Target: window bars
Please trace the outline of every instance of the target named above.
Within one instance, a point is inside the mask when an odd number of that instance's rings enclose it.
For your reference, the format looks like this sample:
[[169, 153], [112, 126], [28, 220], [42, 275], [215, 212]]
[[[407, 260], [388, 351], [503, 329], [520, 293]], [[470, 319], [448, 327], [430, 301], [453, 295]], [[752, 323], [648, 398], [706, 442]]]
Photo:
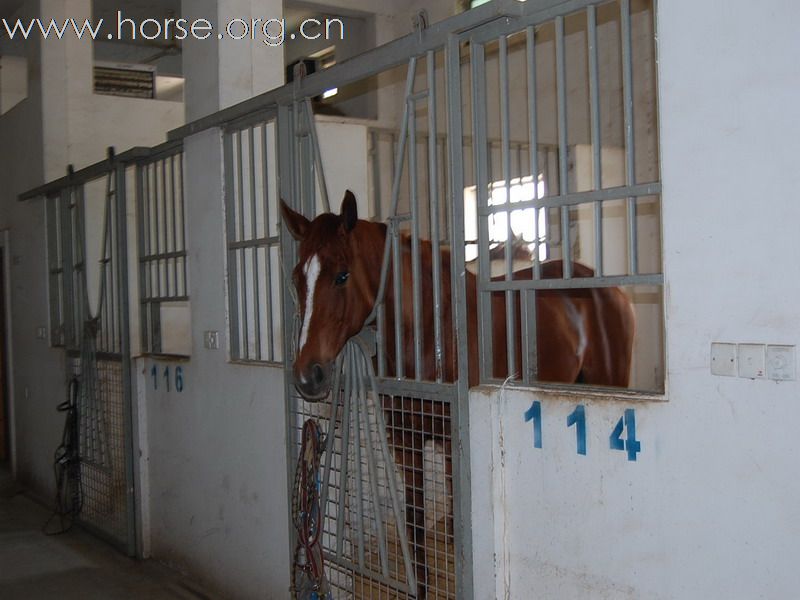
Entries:
[[252, 362], [279, 363], [283, 360], [283, 332], [280, 297], [281, 289], [281, 268], [279, 241], [276, 135], [276, 123], [274, 117], [227, 129], [224, 136], [225, 194], [230, 350], [231, 360]]
[[189, 354], [188, 338], [190, 334], [174, 323], [188, 323], [189, 297], [187, 276], [186, 209], [184, 194], [184, 174], [182, 144], [171, 144], [136, 165], [137, 218], [138, 226], [140, 316], [142, 352], [152, 354]]

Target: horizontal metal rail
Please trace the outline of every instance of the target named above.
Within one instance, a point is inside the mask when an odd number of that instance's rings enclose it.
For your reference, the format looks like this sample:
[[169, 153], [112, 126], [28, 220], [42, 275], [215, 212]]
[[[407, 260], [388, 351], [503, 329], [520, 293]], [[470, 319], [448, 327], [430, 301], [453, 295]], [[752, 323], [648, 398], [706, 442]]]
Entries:
[[59, 193], [63, 188], [82, 184], [105, 176], [118, 165], [131, 165], [141, 162], [155, 160], [174, 153], [180, 151], [183, 143], [182, 139], [175, 138], [153, 147], [134, 147], [113, 157], [113, 163], [107, 159], [102, 160], [80, 169], [62, 177], [33, 188], [18, 195], [18, 200], [23, 201], [45, 196], [49, 196]]
[[621, 200], [633, 197], [643, 197], [661, 194], [661, 183], [655, 182], [646, 184], [608, 188], [583, 192], [576, 192], [543, 197], [529, 200], [478, 207], [478, 215], [483, 216], [530, 208], [545, 208], [562, 207], [599, 201], [616, 200]]
[[523, 279], [492, 281], [478, 284], [480, 291], [535, 290], [550, 290], [596, 288], [638, 285], [663, 285], [664, 280], [663, 274], [654, 274], [628, 275], [597, 277], [576, 277], [569, 279]]

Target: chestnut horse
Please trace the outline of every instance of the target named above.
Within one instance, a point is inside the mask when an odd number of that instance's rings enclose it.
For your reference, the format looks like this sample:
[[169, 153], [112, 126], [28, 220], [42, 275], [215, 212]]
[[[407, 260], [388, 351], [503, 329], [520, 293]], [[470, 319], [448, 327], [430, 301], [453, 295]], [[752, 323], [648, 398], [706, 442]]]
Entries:
[[[299, 243], [299, 261], [292, 273], [302, 319], [298, 345], [293, 368], [295, 387], [306, 400], [322, 400], [329, 392], [335, 360], [349, 338], [359, 334], [373, 309], [379, 287], [387, 225], [358, 219], [355, 196], [347, 190], [338, 215], [328, 212], [310, 220], [281, 203], [284, 225]], [[634, 327], [633, 309], [626, 295], [618, 288], [541, 290], [537, 292], [538, 378], [543, 381], [628, 387]], [[446, 456], [450, 457], [449, 403], [383, 398], [388, 434], [397, 466], [402, 470], [406, 486], [407, 525], [419, 584], [418, 598], [425, 597], [426, 577], [422, 451], [425, 440], [436, 439], [444, 444]], [[411, 275], [411, 243], [406, 235], [402, 242], [402, 328], [404, 376], [435, 381], [434, 317], [431, 243], [420, 242], [422, 317], [422, 361], [420, 374], [415, 372], [413, 340], [413, 287]], [[449, 251], [441, 250], [441, 311], [444, 381], [454, 382], [458, 377], [450, 288], [451, 264]], [[476, 276], [466, 270], [468, 377], [470, 387], [479, 383]], [[493, 375], [501, 379], [507, 377], [505, 293], [492, 293], [493, 325]], [[386, 321], [385, 331], [387, 372], [390, 376], [396, 373], [393, 276], [390, 271], [384, 298]], [[561, 278], [561, 260], [541, 263], [541, 278]], [[573, 262], [573, 277], [589, 277], [594, 274], [590, 268]], [[531, 268], [515, 273], [514, 278], [531, 279]], [[521, 336], [516, 332], [517, 357], [521, 356]]]

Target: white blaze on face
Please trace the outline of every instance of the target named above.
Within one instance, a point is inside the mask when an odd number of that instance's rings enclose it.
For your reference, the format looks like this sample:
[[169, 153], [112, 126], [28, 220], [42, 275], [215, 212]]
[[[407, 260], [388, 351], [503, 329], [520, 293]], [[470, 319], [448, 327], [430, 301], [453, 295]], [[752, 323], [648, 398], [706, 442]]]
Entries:
[[318, 257], [315, 253], [309, 259], [304, 266], [303, 271], [306, 278], [306, 294], [304, 315], [299, 341], [298, 354], [302, 349], [307, 341], [309, 326], [313, 311], [313, 305], [315, 289], [320, 270], [320, 262]]

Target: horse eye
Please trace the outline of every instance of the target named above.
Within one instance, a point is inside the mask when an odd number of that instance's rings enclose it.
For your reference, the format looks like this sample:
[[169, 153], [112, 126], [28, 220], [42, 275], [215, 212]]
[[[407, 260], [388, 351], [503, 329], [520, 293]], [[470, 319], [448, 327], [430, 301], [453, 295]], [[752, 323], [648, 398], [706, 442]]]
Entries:
[[349, 272], [345, 271], [344, 271], [337, 274], [334, 281], [335, 285], [340, 286], [344, 284], [347, 280], [349, 276]]

